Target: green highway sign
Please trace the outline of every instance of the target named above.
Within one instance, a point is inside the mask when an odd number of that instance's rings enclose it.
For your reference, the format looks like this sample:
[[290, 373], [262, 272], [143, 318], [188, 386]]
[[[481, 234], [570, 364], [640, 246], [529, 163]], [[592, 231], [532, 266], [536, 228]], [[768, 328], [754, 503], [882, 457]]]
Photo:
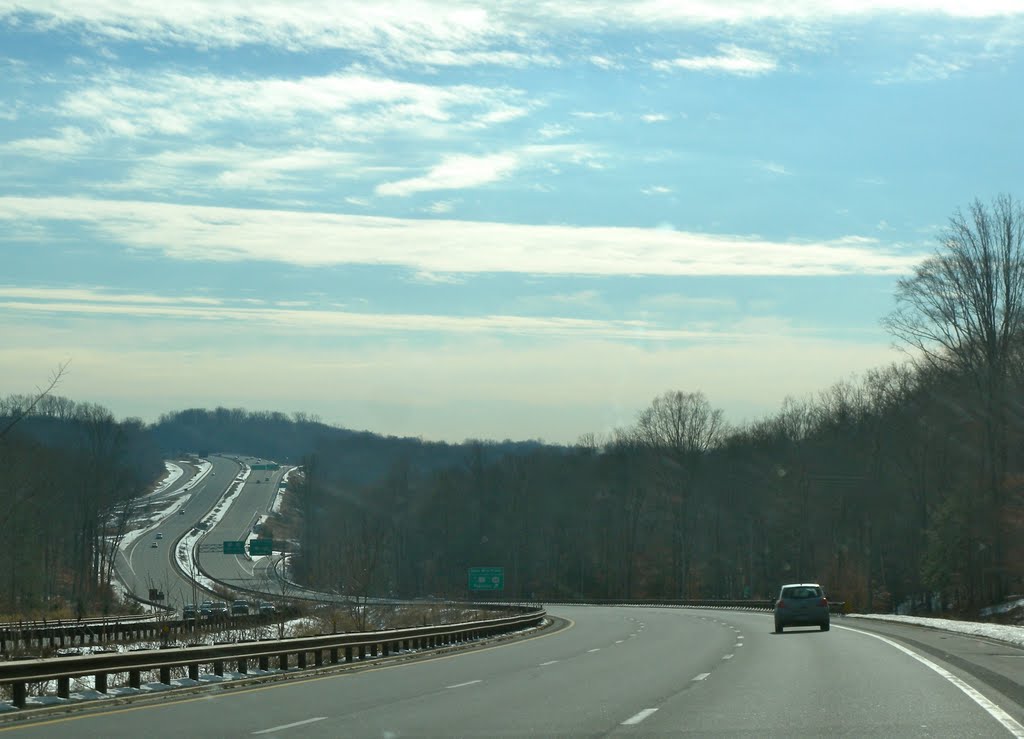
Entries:
[[255, 539], [250, 541], [249, 546], [249, 552], [251, 556], [262, 555], [271, 555], [273, 551], [273, 539]]
[[245, 541], [231, 541], [225, 540], [223, 543], [223, 553], [228, 554], [245, 555]]
[[475, 567], [468, 570], [468, 578], [469, 590], [474, 591], [496, 591], [503, 590], [504, 586], [504, 570], [500, 567]]

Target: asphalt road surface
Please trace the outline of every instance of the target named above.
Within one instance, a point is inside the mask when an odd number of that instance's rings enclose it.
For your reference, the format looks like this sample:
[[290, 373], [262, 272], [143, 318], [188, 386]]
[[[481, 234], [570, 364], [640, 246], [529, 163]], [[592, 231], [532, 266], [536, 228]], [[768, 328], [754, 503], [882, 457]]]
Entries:
[[[743, 737], [1012, 737], [1024, 718], [1024, 706], [964, 670], [964, 690], [956, 685], [958, 666], [922, 649], [909, 654], [892, 632], [883, 640], [863, 630], [874, 625], [850, 619], [835, 619], [831, 632], [795, 629], [773, 635], [770, 614], [711, 610], [632, 607], [555, 607], [548, 610], [568, 623], [532, 638], [426, 659], [400, 659], [320, 675], [317, 679], [283, 681], [251, 688], [209, 689], [185, 699], [158, 700], [118, 710], [78, 714], [11, 729], [27, 736], [263, 737], [650, 736]], [[1020, 686], [1024, 669], [1024, 651], [945, 634], [946, 651], [955, 661], [986, 649], [1003, 654], [1005, 679]], [[927, 630], [907, 629], [914, 641]]]
[[[167, 517], [150, 525], [144, 534], [121, 552], [116, 562], [119, 575], [128, 588], [139, 597], [148, 599], [148, 588], [153, 587], [164, 592], [167, 604], [179, 609], [182, 604], [193, 600], [192, 582], [182, 575], [172, 562], [175, 541], [198, 522], [220, 498], [241, 468], [232, 458], [214, 456], [209, 459], [212, 465], [211, 472], [200, 482], [194, 485], [191, 481], [196, 471], [193, 466], [177, 461], [186, 471], [178, 483], [160, 496], [147, 500], [157, 509], [166, 507], [166, 500], [182, 495], [182, 488], [189, 486], [187, 494]], [[156, 539], [157, 531], [162, 534], [161, 540]]]

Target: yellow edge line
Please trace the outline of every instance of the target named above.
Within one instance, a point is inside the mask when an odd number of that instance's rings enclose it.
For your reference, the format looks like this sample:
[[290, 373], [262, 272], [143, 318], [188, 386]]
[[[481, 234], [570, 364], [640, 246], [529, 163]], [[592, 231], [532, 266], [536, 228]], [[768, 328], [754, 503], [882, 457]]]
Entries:
[[[288, 687], [294, 687], [296, 683], [283, 683], [250, 688], [242, 687], [237, 692], [220, 694], [212, 696], [205, 695], [162, 702], [149, 705], [114, 709], [81, 715], [1, 727], [0, 733], [18, 730], [29, 730], [39, 727], [49, 726], [94, 718], [102, 718], [117, 714], [162, 708], [204, 700], [228, 698], [250, 693]], [[350, 677], [354, 675], [392, 669], [476, 654], [517, 645], [522, 642], [518, 641], [448, 654], [438, 655], [410, 661], [406, 663], [382, 665], [358, 670], [347, 670], [334, 674], [302, 679], [301, 682], [311, 682]], [[564, 618], [568, 625], [553, 632], [527, 638], [532, 641], [556, 635], [573, 628], [576, 624], [572, 619]], [[231, 683], [218, 683], [223, 686]]]

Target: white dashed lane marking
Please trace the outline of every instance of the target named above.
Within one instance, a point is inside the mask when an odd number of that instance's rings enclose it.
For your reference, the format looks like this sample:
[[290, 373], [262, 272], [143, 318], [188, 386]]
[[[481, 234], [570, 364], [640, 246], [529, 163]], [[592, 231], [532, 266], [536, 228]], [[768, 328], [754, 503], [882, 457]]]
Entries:
[[692, 678], [692, 681], [703, 681], [707, 679], [710, 675], [710, 673], [702, 673]]
[[460, 688], [480, 683], [483, 681], [479, 679], [452, 685], [446, 686], [446, 689], [453, 689]]
[[649, 708], [641, 711], [625, 721], [622, 722], [622, 725], [634, 725], [638, 724], [657, 711], [657, 708]]
[[547, 666], [555, 664], [559, 661], [557, 660], [552, 660], [540, 664], [539, 666]]
[[729, 654], [722, 657], [722, 660], [729, 660], [733, 658], [734, 656], [734, 654]]

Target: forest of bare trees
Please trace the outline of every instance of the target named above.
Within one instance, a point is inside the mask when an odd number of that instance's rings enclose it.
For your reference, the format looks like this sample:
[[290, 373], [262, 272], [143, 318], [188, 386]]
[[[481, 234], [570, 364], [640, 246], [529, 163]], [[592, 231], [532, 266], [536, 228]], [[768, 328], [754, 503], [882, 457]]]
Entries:
[[[347, 484], [322, 463], [333, 455], [328, 445], [297, 493], [306, 515], [300, 573], [315, 586], [404, 594], [464, 595], [468, 566], [504, 566], [507, 596], [518, 598], [767, 597], [784, 581], [817, 579], [857, 609], [972, 609], [1024, 590], [1024, 498], [1022, 491], [1024, 307], [1024, 216], [1019, 203], [1002, 196], [989, 205], [979, 202], [951, 218], [934, 254], [898, 284], [898, 309], [882, 321], [908, 353], [908, 361], [840, 382], [814, 397], [787, 401], [776, 415], [728, 429], [721, 414], [700, 391], [667, 391], [638, 413], [635, 424], [599, 441], [589, 434], [575, 448], [538, 448], [526, 454], [493, 458], [482, 443], [468, 446], [459, 465], [413, 477], [402, 458], [384, 481], [368, 485]], [[339, 541], [374, 540], [373, 572]]]
[[136, 420], [117, 421], [108, 410], [93, 404], [75, 402], [56, 395], [31, 396], [10, 396], [0, 401], [0, 418], [6, 431], [0, 439], [0, 498], [5, 502], [0, 517], [0, 612], [14, 615], [52, 612], [89, 613], [108, 612], [119, 604], [111, 585], [114, 575], [114, 554], [139, 496], [165, 473], [162, 457], [143, 422]]

